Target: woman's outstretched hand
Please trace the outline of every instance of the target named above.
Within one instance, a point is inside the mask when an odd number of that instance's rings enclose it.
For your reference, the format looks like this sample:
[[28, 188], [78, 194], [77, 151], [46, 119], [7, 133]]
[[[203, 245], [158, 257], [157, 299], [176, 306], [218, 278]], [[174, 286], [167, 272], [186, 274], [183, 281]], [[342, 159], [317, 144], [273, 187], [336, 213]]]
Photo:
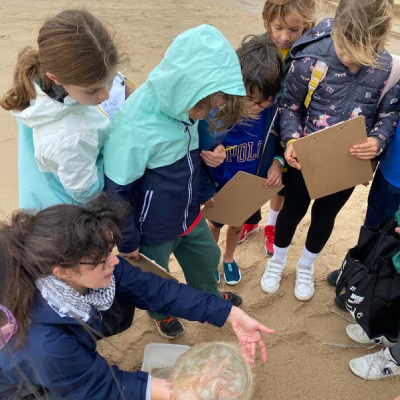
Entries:
[[238, 308], [233, 306], [230, 314], [227, 320], [231, 325], [238, 339], [243, 352], [249, 363], [250, 364], [254, 364], [257, 345], [259, 346], [261, 352], [262, 360], [265, 364], [267, 361], [267, 350], [263, 338], [263, 333], [270, 334], [276, 332], [273, 330], [263, 325]]

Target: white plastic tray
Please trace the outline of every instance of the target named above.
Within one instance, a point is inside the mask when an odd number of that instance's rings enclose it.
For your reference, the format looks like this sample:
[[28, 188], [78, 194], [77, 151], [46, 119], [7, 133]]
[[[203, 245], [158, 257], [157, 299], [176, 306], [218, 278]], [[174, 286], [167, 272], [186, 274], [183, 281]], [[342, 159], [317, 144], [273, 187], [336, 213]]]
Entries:
[[154, 343], [150, 343], [145, 347], [142, 366], [141, 370], [149, 373], [155, 368], [172, 367], [180, 356], [190, 349], [190, 347], [185, 345], [164, 344]]

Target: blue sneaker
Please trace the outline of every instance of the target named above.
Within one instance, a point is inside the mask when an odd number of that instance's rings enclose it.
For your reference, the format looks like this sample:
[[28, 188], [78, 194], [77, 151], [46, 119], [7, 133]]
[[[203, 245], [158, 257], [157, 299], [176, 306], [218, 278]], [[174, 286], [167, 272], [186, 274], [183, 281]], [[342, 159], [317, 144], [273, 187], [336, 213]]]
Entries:
[[218, 267], [215, 271], [215, 277], [217, 281], [218, 285], [219, 284], [221, 279], [218, 271]]
[[225, 282], [229, 285], [234, 285], [238, 284], [241, 280], [241, 273], [239, 267], [235, 261], [234, 259], [232, 263], [223, 263], [224, 271], [224, 276]]

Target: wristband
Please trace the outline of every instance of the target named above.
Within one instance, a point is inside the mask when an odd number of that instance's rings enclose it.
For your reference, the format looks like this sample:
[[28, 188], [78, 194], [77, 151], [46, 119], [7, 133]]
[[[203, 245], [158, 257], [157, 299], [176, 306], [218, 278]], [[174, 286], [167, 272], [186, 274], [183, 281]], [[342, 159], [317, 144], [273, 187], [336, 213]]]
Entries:
[[274, 155], [273, 160], [277, 160], [280, 163], [282, 168], [286, 167], [285, 166], [285, 162], [284, 159], [280, 156], [275, 156]]
[[288, 141], [286, 145], [286, 149], [288, 145], [293, 142], [297, 140], [298, 139], [292, 139]]

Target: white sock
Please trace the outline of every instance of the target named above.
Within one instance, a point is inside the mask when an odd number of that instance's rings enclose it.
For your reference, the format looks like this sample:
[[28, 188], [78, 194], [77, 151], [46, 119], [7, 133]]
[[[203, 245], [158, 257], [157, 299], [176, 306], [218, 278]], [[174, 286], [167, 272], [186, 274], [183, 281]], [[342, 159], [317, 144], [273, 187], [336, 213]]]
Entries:
[[270, 208], [269, 211], [268, 219], [266, 223], [266, 225], [270, 225], [274, 226], [276, 225], [276, 221], [279, 214], [279, 211], [275, 211]]
[[301, 266], [306, 266], [311, 267], [315, 259], [318, 257], [319, 253], [312, 253], [307, 250], [304, 246], [302, 255], [299, 261], [299, 264], [303, 265]]
[[289, 246], [285, 248], [281, 248], [273, 244], [274, 254], [272, 258], [276, 261], [282, 264], [286, 264], [286, 256], [288, 252], [289, 248]]

